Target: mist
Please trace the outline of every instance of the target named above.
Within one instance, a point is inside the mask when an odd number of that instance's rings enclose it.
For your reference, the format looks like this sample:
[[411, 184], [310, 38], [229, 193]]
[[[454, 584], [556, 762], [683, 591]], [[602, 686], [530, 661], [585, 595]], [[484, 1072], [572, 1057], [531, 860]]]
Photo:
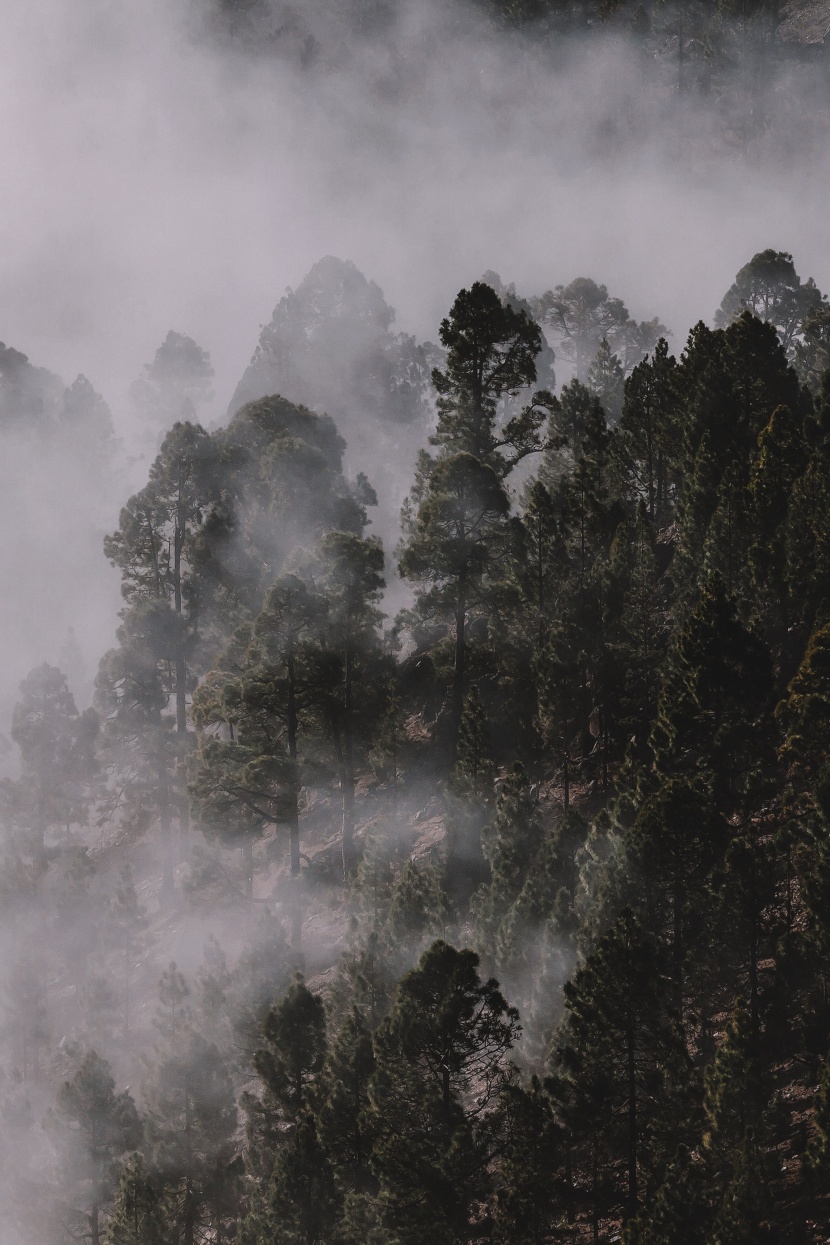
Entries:
[[[234, 39], [210, 7], [145, 2], [140, 5], [11, 0], [0, 15], [3, 196], [0, 236], [1, 339], [69, 382], [80, 372], [104, 395], [128, 454], [146, 455], [126, 393], [171, 326], [210, 351], [216, 373], [214, 407], [201, 412], [206, 423], [220, 419], [277, 299], [327, 253], [349, 259], [380, 286], [402, 329], [430, 341], [456, 290], [490, 268], [527, 293], [590, 274], [626, 301], [634, 316], [661, 316], [679, 349], [692, 322], [714, 314], [729, 274], [766, 246], [792, 251], [800, 272], [830, 286], [824, 203], [830, 149], [821, 65], [771, 65], [763, 94], [769, 121], [759, 138], [741, 136], [746, 100], [674, 95], [672, 56], [647, 61], [621, 37], [544, 41], [494, 28], [476, 9], [423, 5], [404, 8], [368, 37], [326, 6], [253, 12], [258, 25]], [[68, 584], [60, 602], [42, 601], [36, 634], [21, 614], [9, 623], [16, 660], [3, 699], [38, 657], [56, 659], [73, 625], [91, 673], [107, 633], [76, 607]], [[114, 616], [115, 585], [102, 562], [83, 561], [83, 594]], [[60, 517], [69, 499], [46, 486], [47, 505], [21, 525], [33, 540], [55, 506]], [[116, 518], [129, 484], [96, 511], [94, 545]], [[137, 487], [141, 467], [123, 477]]]
[[[63, 389], [82, 374], [110, 410], [114, 435], [75, 443], [39, 432], [37, 418], [1, 430], [0, 556], [0, 771], [18, 774], [16, 752], [6, 738], [21, 679], [43, 661], [64, 669], [80, 710], [91, 704], [98, 661], [113, 644], [124, 597], [101, 548], [128, 497], [143, 486], [165, 429], [146, 422], [131, 390], [171, 328], [209, 352], [214, 374], [197, 418], [211, 434], [227, 425], [258, 341], [277, 304], [326, 256], [352, 262], [395, 310], [391, 331], [433, 344], [457, 292], [492, 270], [527, 299], [584, 275], [605, 284], [637, 320], [660, 317], [677, 357], [697, 320], [711, 321], [738, 268], [763, 249], [791, 252], [800, 275], [830, 289], [826, 202], [830, 173], [830, 112], [826, 59], [769, 41], [751, 85], [737, 74], [705, 92], [691, 64], [687, 89], [678, 94], [676, 52], [670, 36], [644, 46], [620, 25], [559, 36], [538, 27], [506, 28], [473, 3], [390, 5], [370, 22], [360, 5], [217, 4], [158, 0], [6, 0], [0, 8], [0, 339], [43, 372], [44, 411], [59, 423]], [[228, 1043], [238, 1084], [249, 1078], [254, 1026], [300, 966], [343, 1011], [336, 965], [372, 905], [342, 897], [335, 880], [339, 865], [337, 767], [320, 746], [303, 800], [304, 866], [310, 877], [301, 958], [286, 936], [295, 901], [286, 870], [282, 829], [257, 840], [254, 883], [220, 834], [179, 831], [175, 902], [161, 893], [150, 818], [134, 836], [117, 800], [94, 804], [82, 848], [69, 822], [51, 845], [46, 935], [16, 873], [0, 897], [0, 954], [7, 1016], [30, 1004], [26, 973], [37, 979], [39, 944], [47, 943], [51, 1020], [40, 1054], [19, 1053], [13, 1021], [2, 1030], [17, 1070], [0, 1084], [10, 1138], [25, 1137], [17, 1175], [26, 1191], [54, 1158], [42, 1131], [58, 1085], [82, 1053], [74, 1035], [99, 1024], [98, 1048], [142, 1105], [138, 1084], [161, 1025], [152, 992], [173, 960], [190, 990], [175, 1016], [205, 1015], [222, 973], [209, 958], [216, 937], [231, 968], [210, 1040]], [[462, 910], [488, 873], [481, 850], [511, 776], [504, 754], [486, 772], [489, 795], [448, 793], [445, 757], [420, 764], [443, 709], [406, 719], [407, 777], [398, 796], [398, 760], [372, 758], [358, 778], [359, 831], [366, 895], [387, 864], [414, 863], [424, 931], [463, 943], [489, 920], [485, 904], [457, 919], [436, 881], [445, 840], [452, 835], [459, 871], [450, 899]], [[355, 399], [338, 401], [337, 375], [320, 384], [346, 444], [340, 500], [362, 470], [379, 496], [368, 517], [385, 550], [384, 627], [414, 598], [393, 564], [399, 511], [436, 411], [383, 442]], [[562, 1017], [561, 989], [585, 948], [535, 911], [529, 883], [503, 988], [528, 1011], [527, 1069], [546, 1057], [548, 1033]], [[592, 821], [608, 776], [573, 781], [580, 813], [571, 823], [558, 772], [533, 779], [533, 801], [555, 811], [557, 867], [567, 873], [580, 920], [596, 900], [598, 875], [629, 868], [618, 827]], [[121, 999], [106, 994], [121, 969], [104, 929], [124, 858], [144, 911], [124, 960], [136, 1011], [127, 1025]], [[409, 640], [400, 662], [407, 695], [425, 686]], [[393, 963], [396, 974], [412, 967], [427, 941], [427, 932]], [[532, 469], [526, 462], [513, 480], [512, 500]], [[571, 377], [566, 360], [555, 361], [558, 386]], [[2, 1245], [35, 1245], [10, 1231]]]
[[830, 283], [818, 189], [827, 176], [826, 133], [797, 114], [787, 127], [786, 81], [768, 84], [779, 110], [770, 135], [746, 149], [724, 140], [723, 101], [671, 100], [670, 66], [662, 83], [621, 40], [569, 46], [552, 68], [549, 49], [489, 28], [473, 10], [408, 7], [386, 33], [342, 47], [334, 14], [310, 10], [327, 32], [306, 68], [279, 39], [243, 47], [210, 33], [208, 11], [176, 5], [11, 3], [2, 15], [4, 75], [2, 294], [5, 339], [60, 375], [84, 371], [117, 410], [124, 390], [171, 325], [210, 349], [217, 372], [217, 412], [222, 410], [278, 297], [326, 253], [348, 258], [379, 284], [398, 313], [398, 327], [432, 338], [456, 289], [490, 267], [521, 288], [543, 288], [585, 273], [607, 283], [635, 312], [659, 314], [681, 339], [691, 321], [714, 313], [727, 274], [763, 245], [789, 250], [822, 287]]

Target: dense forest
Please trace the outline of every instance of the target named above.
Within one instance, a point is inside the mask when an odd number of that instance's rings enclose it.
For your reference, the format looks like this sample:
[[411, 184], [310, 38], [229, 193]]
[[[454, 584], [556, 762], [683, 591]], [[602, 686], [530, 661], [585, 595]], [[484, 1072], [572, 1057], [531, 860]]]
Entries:
[[[3, 984], [0, 1085], [3, 1240], [22, 1245], [84, 1240], [99, 1245], [385, 1245], [623, 1240], [628, 1245], [751, 1245], [825, 1240], [830, 1220], [830, 592], [830, 306], [787, 254], [768, 249], [739, 270], [710, 327], [701, 320], [675, 353], [659, 317], [639, 322], [605, 286], [585, 277], [544, 291], [518, 291], [491, 271], [458, 293], [430, 344], [397, 332], [381, 290], [352, 264], [327, 257], [276, 305], [224, 420], [207, 430], [197, 419], [213, 380], [209, 354], [172, 331], [133, 387], [131, 401], [155, 447], [145, 484], [125, 501], [101, 551], [121, 580], [118, 640], [100, 659], [91, 706], [79, 710], [65, 670], [39, 663], [21, 683], [9, 730], [20, 764], [0, 785]], [[117, 454], [108, 408], [83, 376], [69, 387], [6, 345], [0, 348], [2, 432], [66, 463], [67, 488], [88, 488]]]

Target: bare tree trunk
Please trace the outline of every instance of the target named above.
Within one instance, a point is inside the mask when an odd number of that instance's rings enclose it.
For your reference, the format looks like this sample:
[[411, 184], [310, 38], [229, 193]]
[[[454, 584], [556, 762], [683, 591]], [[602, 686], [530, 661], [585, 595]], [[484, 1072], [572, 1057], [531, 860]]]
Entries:
[[455, 649], [452, 694], [452, 722], [453, 730], [452, 755], [454, 761], [457, 754], [460, 727], [463, 711], [465, 683], [465, 660], [466, 652], [465, 637], [466, 615], [466, 589], [465, 576], [460, 579], [455, 612]]
[[297, 737], [298, 733], [298, 721], [296, 697], [296, 671], [293, 645], [289, 643], [286, 660], [288, 679], [287, 734], [290, 770], [288, 823], [291, 884], [290, 898], [291, 918], [291, 945], [297, 955], [301, 955], [302, 931], [302, 904], [300, 872], [299, 795], [299, 775]]
[[173, 892], [174, 886], [171, 825], [171, 808], [168, 775], [162, 742], [158, 779], [159, 801], [159, 822], [161, 835], [162, 853], [162, 894], [169, 898]]
[[344, 882], [348, 883], [355, 867], [354, 827], [355, 823], [354, 800], [354, 749], [352, 683], [352, 665], [353, 661], [350, 647], [346, 647], [344, 677], [343, 732], [341, 755], [340, 776], [342, 815], [342, 859]]
[[243, 868], [245, 883], [245, 896], [247, 900], [253, 901], [253, 874], [254, 870], [253, 853], [253, 845], [250, 838], [246, 838], [242, 846]]
[[287, 734], [290, 770], [289, 785], [289, 808], [288, 817], [290, 868], [292, 877], [298, 877], [300, 870], [299, 806], [299, 782], [297, 736], [298, 732], [298, 722], [296, 700], [296, 674], [293, 647], [289, 646], [287, 657], [288, 689], [287, 722]]
[[[179, 746], [177, 763], [178, 807], [178, 850], [180, 860], [188, 856], [190, 825], [190, 813], [188, 796], [185, 747], [187, 732], [187, 705], [186, 701], [187, 673], [186, 659], [182, 649], [183, 637], [180, 633], [177, 637], [177, 649], [175, 657], [176, 727]], [[183, 605], [181, 567], [182, 555], [186, 531], [186, 517], [182, 495], [183, 483], [180, 477], [174, 541], [174, 606], [176, 614], [181, 619]]]
[[638, 1202], [638, 1133], [635, 1056], [634, 1029], [630, 1020], [627, 1038], [628, 1119], [628, 1188], [627, 1209], [630, 1216], [636, 1214]]

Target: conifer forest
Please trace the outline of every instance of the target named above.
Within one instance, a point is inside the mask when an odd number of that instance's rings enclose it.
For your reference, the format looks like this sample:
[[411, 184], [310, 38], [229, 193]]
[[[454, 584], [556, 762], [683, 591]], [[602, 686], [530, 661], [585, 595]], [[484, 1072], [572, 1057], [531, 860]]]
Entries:
[[0, 234], [0, 1245], [818, 1245], [830, 1239], [830, 301], [830, 2], [764, 0], [174, 0], [10, 0], [0, 16], [0, 151], [7, 174]]

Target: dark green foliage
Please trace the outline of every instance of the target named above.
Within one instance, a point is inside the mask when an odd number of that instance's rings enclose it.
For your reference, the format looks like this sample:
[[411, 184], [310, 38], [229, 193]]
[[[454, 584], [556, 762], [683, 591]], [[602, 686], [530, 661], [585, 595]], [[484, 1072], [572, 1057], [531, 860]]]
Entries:
[[622, 364], [605, 339], [603, 339], [589, 370], [587, 378], [587, 386], [597, 399], [605, 412], [609, 422], [615, 423], [620, 415], [623, 403], [624, 371]]
[[527, 1089], [511, 1083], [505, 1090], [501, 1107], [506, 1133], [498, 1168], [493, 1230], [493, 1240], [502, 1245], [512, 1245], [520, 1241], [532, 1245], [541, 1245], [548, 1240], [559, 1209], [562, 1191], [551, 1177], [559, 1166], [562, 1138], [554, 1117], [552, 1104], [535, 1076]]
[[670, 779], [642, 804], [627, 837], [633, 865], [642, 881], [644, 917], [650, 927], [670, 949], [670, 972], [674, 987], [674, 1001], [679, 1015], [683, 1012], [685, 992], [686, 962], [696, 944], [699, 951], [704, 936], [707, 905], [711, 904], [710, 884], [714, 870], [723, 858], [728, 840], [728, 827], [717, 811], [706, 789], [678, 779]]
[[[820, 376], [826, 304], [777, 251], [742, 270], [715, 330], [698, 323], [675, 361], [656, 321], [637, 325], [605, 288], [583, 279], [534, 301], [492, 275], [460, 293], [440, 331], [444, 353], [392, 337], [390, 308], [351, 266], [328, 260], [279, 307], [248, 378], [275, 374], [338, 400], [355, 465], [414, 455], [432, 369], [439, 422], [417, 462], [398, 561], [416, 596], [383, 637], [381, 606], [401, 599], [367, 519], [377, 499], [365, 476], [343, 478], [343, 442], [332, 419], [279, 396], [256, 398], [213, 433], [180, 421], [166, 436], [145, 488], [128, 501], [106, 551], [122, 575], [125, 605], [115, 647], [100, 663], [95, 713], [79, 714], [60, 670], [42, 665], [26, 679], [11, 729], [21, 774], [0, 787], [0, 895], [6, 956], [0, 1026], [3, 1207], [9, 1239], [53, 1241], [57, 1228], [98, 1245], [469, 1245], [620, 1239], [628, 1245], [759, 1245], [806, 1240], [826, 1219], [830, 918], [830, 376]], [[714, 26], [696, 0], [673, 6], [597, 5], [591, 23], [650, 32], [683, 90], [722, 54], [692, 48], [738, 21], [724, 4]], [[0, 398], [43, 403], [44, 428], [64, 400], [64, 423], [104, 430], [104, 410], [86, 383], [66, 391], [0, 347]], [[172, 936], [189, 966], [207, 921], [216, 932], [193, 979], [170, 964], [151, 1020], [143, 970]], [[533, 387], [553, 379], [543, 319], [579, 372], [555, 398]], [[98, 1055], [82, 1056], [93, 1028], [97, 1046], [130, 1081], [139, 1050], [143, 1119]], [[158, 411], [189, 398], [161, 360], [155, 378]], [[147, 841], [161, 840], [167, 888], [180, 867], [181, 905], [160, 888]], [[192, 401], [205, 394], [208, 360], [191, 352]], [[43, 1132], [44, 1085], [69, 1076]], [[188, 842], [188, 798], [210, 846]], [[764, 6], [749, 6], [744, 34], [758, 35]], [[521, 20], [554, 21], [546, 5]], [[343, 375], [314, 375], [327, 358]]]
[[558, 1050], [559, 1078], [555, 1091], [566, 1106], [567, 1120], [580, 1144], [595, 1144], [600, 1139], [610, 1155], [623, 1162], [626, 1186], [617, 1196], [631, 1215], [639, 1204], [642, 1176], [660, 1161], [661, 1133], [673, 1099], [679, 1102], [679, 1091], [686, 1088], [688, 1074], [687, 1053], [668, 997], [658, 943], [643, 930], [633, 913], [627, 908], [598, 943], [584, 966], [565, 987], [566, 1018]]
[[535, 433], [542, 419], [542, 407], [534, 403], [497, 433], [495, 429], [496, 407], [503, 394], [514, 396], [536, 381], [536, 358], [542, 347], [541, 329], [527, 314], [502, 302], [490, 287], [479, 281], [468, 290], [462, 290], [456, 298], [448, 318], [441, 322], [440, 339], [447, 352], [446, 367], [433, 370], [433, 383], [438, 393], [439, 426], [431, 442], [446, 453], [467, 453], [503, 473], [512, 460], [499, 451], [506, 449], [514, 459], [539, 444]]
[[122, 1169], [112, 1214], [107, 1225], [104, 1237], [106, 1245], [167, 1245], [171, 1240], [171, 1231], [158, 1178], [148, 1171], [140, 1155], [134, 1155]]
[[577, 380], [585, 384], [590, 366], [604, 340], [608, 343], [611, 350], [622, 356], [626, 370], [631, 369], [667, 330], [656, 320], [639, 324], [632, 320], [622, 300], [610, 297], [606, 287], [581, 276], [566, 286], [561, 285], [545, 293], [539, 301], [539, 310], [543, 323], [550, 325], [558, 340], [560, 352], [573, 363]]
[[422, 947], [425, 940], [444, 932], [449, 919], [447, 900], [440, 883], [440, 876], [436, 867], [428, 863], [422, 865], [409, 860], [403, 864], [391, 893], [386, 920], [387, 929], [393, 945], [406, 951], [408, 956], [412, 949]]
[[326, 1030], [324, 1010], [320, 998], [312, 994], [299, 974], [281, 1001], [272, 1008], [265, 1020], [263, 1030], [268, 1045], [257, 1051], [254, 1062], [256, 1069], [274, 1106], [285, 1120], [296, 1120], [310, 1101], [310, 1095], [323, 1067], [326, 1051]]
[[705, 1245], [709, 1230], [705, 1187], [706, 1173], [704, 1165], [699, 1158], [692, 1156], [685, 1145], [681, 1145], [649, 1205], [645, 1208], [627, 1225], [623, 1237], [624, 1245]]
[[73, 823], [81, 823], [86, 819], [98, 769], [96, 745], [100, 721], [93, 709], [79, 714], [65, 676], [59, 669], [45, 663], [30, 672], [20, 685], [21, 699], [14, 707], [10, 734], [22, 754], [20, 779], [5, 782], [5, 801], [9, 818], [18, 829], [20, 846], [26, 855], [31, 854], [35, 867], [42, 870], [46, 859], [48, 833], [53, 829], [68, 830]]
[[827, 1184], [830, 1173], [830, 1060], [824, 1061], [815, 1112], [815, 1134], [811, 1140], [807, 1154], [808, 1163], [823, 1185]]
[[368, 1091], [370, 1080], [375, 1070], [375, 1058], [371, 1034], [357, 1008], [352, 1008], [333, 1043], [323, 1075], [318, 1121], [320, 1139], [337, 1170], [340, 1182], [348, 1188], [363, 1190], [370, 1184], [369, 1165], [374, 1139]]
[[109, 1064], [93, 1051], [86, 1055], [72, 1079], [64, 1083], [57, 1096], [53, 1123], [59, 1133], [67, 1204], [64, 1214], [66, 1232], [81, 1232], [96, 1245], [101, 1241], [101, 1215], [114, 1196], [118, 1178], [117, 1161], [140, 1144], [143, 1130], [134, 1102], [128, 1091], [117, 1093]]
[[792, 356], [797, 337], [803, 332], [805, 317], [821, 305], [823, 297], [812, 278], [802, 284], [794, 268], [792, 255], [768, 249], [755, 255], [738, 273], [734, 283], [727, 292], [716, 315], [716, 325], [725, 327], [748, 310], [756, 317], [775, 326], [785, 350]]
[[679, 395], [676, 386], [676, 361], [669, 353], [665, 338], [657, 343], [653, 356], [636, 365], [625, 383], [624, 398], [615, 448], [621, 460], [628, 483], [634, 494], [645, 502], [650, 522], [665, 515], [671, 502], [679, 464], [679, 442], [681, 431], [678, 417]]
[[519, 460], [541, 447], [539, 429], [554, 400], [544, 391], [534, 394], [527, 404], [501, 424], [497, 419], [500, 400], [516, 396], [536, 381], [536, 358], [542, 350], [542, 331], [526, 312], [506, 305], [490, 287], [480, 282], [458, 294], [448, 318], [441, 323], [441, 340], [447, 351], [446, 369], [433, 371], [433, 382], [438, 392], [439, 422], [431, 441], [439, 450], [436, 460], [423, 455], [412, 496], [404, 512], [404, 536], [399, 555], [400, 574], [418, 584], [417, 608], [420, 616], [453, 625], [454, 651], [451, 702], [451, 749], [455, 755], [467, 686], [467, 630], [471, 615], [484, 610], [499, 548], [505, 536], [509, 502], [503, 480]]
[[289, 1245], [318, 1245], [328, 1239], [335, 1222], [339, 1203], [333, 1171], [319, 1140], [314, 1115], [305, 1111], [299, 1118], [289, 1140], [279, 1152], [263, 1203], [242, 1225], [239, 1240], [246, 1245], [267, 1245], [276, 1240]]
[[427, 1232], [431, 1240], [453, 1242], [470, 1238], [470, 1210], [487, 1188], [489, 1162], [502, 1125], [495, 1110], [500, 1091], [509, 1073], [505, 1058], [518, 1034], [518, 1017], [501, 996], [495, 981], [481, 982], [477, 972], [478, 957], [470, 951], [459, 951], [439, 940], [423, 954], [418, 966], [403, 977], [392, 1012], [382, 1023], [375, 1038], [377, 1067], [370, 1085], [373, 1120], [377, 1132], [372, 1165], [379, 1180], [384, 1216], [400, 1241], [417, 1241]]
[[228, 1065], [220, 1050], [195, 1029], [187, 1002], [189, 991], [181, 975], [172, 964], [159, 985], [160, 1012], [157, 1021], [159, 1040], [145, 1090], [148, 1150], [164, 1203], [166, 1217], [179, 1240], [190, 1245], [209, 1227], [221, 1233], [237, 1216], [239, 1197], [239, 1171], [236, 1099]]
[[525, 875], [538, 849], [541, 838], [535, 794], [530, 788], [524, 767], [518, 761], [498, 790], [493, 824], [484, 832], [484, 853], [490, 869], [493, 892], [508, 899], [515, 898], [518, 883]]
[[719, 576], [704, 586], [700, 601], [677, 638], [670, 656], [652, 742], [656, 766], [662, 774], [701, 779], [712, 786], [724, 808], [740, 804], [742, 796], [762, 774], [762, 763], [770, 761], [772, 672], [768, 651], [756, 635], [742, 624]]
[[494, 773], [491, 755], [490, 728], [477, 686], [473, 685], [466, 697], [460, 722], [456, 752], [455, 779], [460, 789], [471, 796], [487, 800]]

